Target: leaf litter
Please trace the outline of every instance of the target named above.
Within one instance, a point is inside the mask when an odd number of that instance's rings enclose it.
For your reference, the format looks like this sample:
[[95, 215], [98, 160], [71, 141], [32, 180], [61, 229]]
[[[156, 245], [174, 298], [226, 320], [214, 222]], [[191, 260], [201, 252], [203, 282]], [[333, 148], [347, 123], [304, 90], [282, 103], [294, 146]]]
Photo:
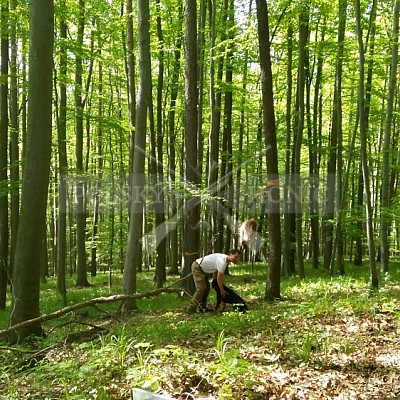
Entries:
[[[92, 367], [96, 343], [75, 345], [60, 343], [58, 347], [52, 347], [45, 356], [47, 367], [56, 366], [58, 372], [65, 366], [64, 381], [55, 373], [47, 379], [40, 375], [41, 367], [33, 368], [30, 372], [13, 375], [14, 398], [49, 399], [66, 398], [66, 384], [70, 398], [101, 399], [128, 399], [129, 388], [141, 382], [140, 386], [177, 399], [250, 399], [361, 400], [379, 400], [400, 399], [400, 342], [397, 315], [393, 312], [375, 312], [371, 313], [323, 313], [317, 316], [306, 317], [296, 316], [290, 319], [277, 316], [273, 319], [275, 324], [268, 328], [255, 326], [237, 335], [231, 330], [225, 347], [215, 351], [215, 335], [208, 333], [203, 335], [200, 328], [196, 328], [184, 340], [178, 338], [163, 360], [154, 349], [143, 350], [141, 365], [131, 353], [127, 354], [123, 365], [117, 365], [115, 359], [118, 349], [110, 349], [110, 360]], [[76, 371], [80, 370], [80, 376], [76, 376], [73, 382], [67, 376], [74, 364]], [[95, 370], [104, 378], [91, 382], [87, 375], [93, 375]], [[195, 318], [211, 321], [219, 316], [199, 317]], [[133, 367], [132, 379], [127, 379], [127, 371]], [[80, 398], [78, 394], [85, 391], [87, 385], [87, 395]], [[41, 376], [42, 381], [39, 385], [35, 376]], [[3, 372], [0, 384], [6, 382]], [[0, 396], [6, 392], [3, 384]], [[158, 311], [156, 318], [163, 317]]]

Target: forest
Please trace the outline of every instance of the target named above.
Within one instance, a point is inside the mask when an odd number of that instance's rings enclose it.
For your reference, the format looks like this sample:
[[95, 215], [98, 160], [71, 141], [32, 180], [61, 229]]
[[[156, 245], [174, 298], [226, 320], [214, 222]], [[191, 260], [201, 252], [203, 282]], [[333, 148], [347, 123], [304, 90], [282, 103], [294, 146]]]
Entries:
[[[69, 303], [66, 281], [72, 276], [76, 287], [87, 288], [98, 273], [107, 274], [109, 285], [122, 274], [121, 292], [132, 297], [123, 302], [123, 311], [137, 310], [138, 274], [151, 270], [157, 288], [163, 288], [169, 275], [183, 278], [190, 275], [190, 264], [201, 255], [239, 247], [239, 226], [250, 217], [257, 221], [257, 234], [249, 256], [268, 265], [263, 300], [275, 300], [281, 298], [281, 279], [296, 276], [306, 280], [305, 262], [333, 277], [346, 275], [345, 263], [368, 266], [370, 286], [376, 290], [399, 251], [398, 207], [399, 141], [398, 39], [399, 1], [290, 1], [190, 0], [182, 1], [114, 0], [43, 0], [35, 2], [3, 0], [1, 4], [0, 83], [0, 310], [10, 310], [10, 327], [40, 316], [41, 285], [55, 277], [62, 307]], [[10, 338], [13, 342], [44, 333], [40, 322], [16, 329]], [[184, 289], [189, 295], [194, 292], [192, 279], [185, 279]]]
[[[0, 396], [7, 398], [126, 399], [129, 388], [136, 387], [181, 398], [270, 399], [393, 399], [400, 394], [398, 327], [399, 304], [398, 267], [400, 244], [398, 189], [400, 151], [398, 62], [399, 0], [198, 0], [58, 0], [1, 0], [0, 17]], [[195, 291], [190, 268], [196, 258], [211, 253], [224, 253], [241, 246], [240, 226], [249, 219], [256, 222], [255, 234], [238, 267], [229, 271], [228, 279], [249, 303], [250, 312], [187, 316], [182, 311]]]

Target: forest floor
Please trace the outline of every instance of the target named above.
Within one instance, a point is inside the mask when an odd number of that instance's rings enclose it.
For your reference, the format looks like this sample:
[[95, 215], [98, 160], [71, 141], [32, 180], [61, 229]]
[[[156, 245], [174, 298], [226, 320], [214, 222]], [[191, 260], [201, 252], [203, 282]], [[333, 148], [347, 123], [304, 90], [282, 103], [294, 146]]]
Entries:
[[0, 346], [0, 399], [129, 399], [129, 389], [136, 387], [148, 390], [173, 399], [319, 399], [360, 399], [377, 400], [400, 399], [400, 289], [394, 279], [386, 280], [377, 293], [371, 293], [365, 277], [310, 280], [302, 283], [295, 280], [286, 283], [283, 288], [284, 300], [271, 303], [261, 301], [265, 285], [262, 274], [255, 277], [244, 274], [228, 278], [248, 301], [250, 310], [245, 314], [230, 312], [229, 305], [226, 312], [188, 315], [184, 312], [188, 300], [167, 293], [142, 303], [141, 311], [126, 318], [119, 316], [115, 309], [103, 306], [87, 313], [70, 315], [50, 326], [46, 325], [47, 338], [33, 341], [20, 347]]

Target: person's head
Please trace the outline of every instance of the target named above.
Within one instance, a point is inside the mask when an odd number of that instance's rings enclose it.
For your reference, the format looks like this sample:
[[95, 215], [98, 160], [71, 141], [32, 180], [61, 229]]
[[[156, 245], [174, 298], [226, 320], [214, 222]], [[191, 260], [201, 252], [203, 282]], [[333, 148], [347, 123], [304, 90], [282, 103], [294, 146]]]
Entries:
[[228, 262], [230, 262], [236, 264], [239, 262], [240, 256], [240, 251], [236, 249], [233, 249], [228, 252], [227, 257]]

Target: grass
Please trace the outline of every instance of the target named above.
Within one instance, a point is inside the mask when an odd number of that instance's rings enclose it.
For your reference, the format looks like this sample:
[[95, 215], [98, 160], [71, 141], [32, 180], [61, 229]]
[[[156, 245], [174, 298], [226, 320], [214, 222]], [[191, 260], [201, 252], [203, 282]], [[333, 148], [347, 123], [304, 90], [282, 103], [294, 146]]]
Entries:
[[[245, 314], [230, 312], [219, 314], [187, 316], [184, 311], [189, 301], [172, 294], [163, 294], [159, 297], [138, 300], [139, 311], [123, 319], [118, 314], [118, 305], [114, 304], [88, 309], [87, 317], [70, 314], [42, 325], [49, 336], [12, 348], [4, 342], [0, 355], [0, 399], [129, 399], [129, 388], [136, 387], [171, 395], [176, 398], [242, 399], [293, 398], [354, 398], [364, 390], [384, 399], [396, 398], [396, 390], [400, 391], [400, 339], [398, 339], [400, 303], [398, 264], [392, 263], [390, 274], [380, 277], [380, 291], [370, 292], [367, 267], [347, 267], [346, 276], [329, 277], [322, 269], [316, 271], [306, 264], [307, 279], [301, 282], [295, 277], [282, 280], [281, 291], [284, 300], [272, 303], [263, 301], [266, 276], [266, 265], [256, 264], [253, 273], [249, 264], [232, 269], [226, 282], [250, 303], [250, 311]], [[108, 273], [91, 279], [92, 288], [76, 288], [72, 279], [67, 282], [69, 304], [97, 297], [121, 293], [121, 276], [113, 277], [114, 286], [108, 287]], [[56, 291], [55, 280], [51, 279], [41, 287], [41, 313], [46, 314], [61, 309], [61, 299]], [[138, 285], [140, 293], [154, 289], [153, 272], [139, 274]], [[8, 311], [1, 311], [0, 329], [8, 325]], [[103, 328], [92, 335], [84, 336], [83, 332], [91, 331], [94, 327]], [[366, 379], [375, 385], [359, 385]], [[169, 277], [168, 285], [179, 278]], [[209, 302], [216, 302], [212, 291]]]

